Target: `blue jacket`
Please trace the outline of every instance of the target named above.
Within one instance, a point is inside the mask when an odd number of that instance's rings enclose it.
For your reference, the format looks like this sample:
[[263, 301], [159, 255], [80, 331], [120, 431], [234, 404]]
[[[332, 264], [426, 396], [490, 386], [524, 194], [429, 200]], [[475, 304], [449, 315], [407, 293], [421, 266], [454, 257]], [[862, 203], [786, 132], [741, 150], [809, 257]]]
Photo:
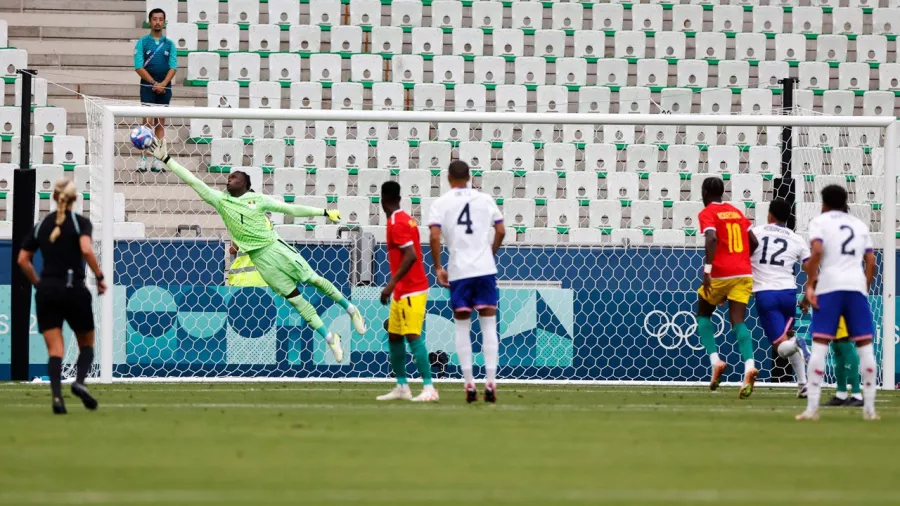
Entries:
[[137, 41], [134, 53], [134, 64], [135, 70], [142, 68], [146, 69], [155, 81], [161, 81], [165, 79], [166, 75], [170, 69], [177, 69], [177, 57], [175, 45], [170, 39], [163, 37], [158, 40], [154, 39], [152, 35], [148, 34]]

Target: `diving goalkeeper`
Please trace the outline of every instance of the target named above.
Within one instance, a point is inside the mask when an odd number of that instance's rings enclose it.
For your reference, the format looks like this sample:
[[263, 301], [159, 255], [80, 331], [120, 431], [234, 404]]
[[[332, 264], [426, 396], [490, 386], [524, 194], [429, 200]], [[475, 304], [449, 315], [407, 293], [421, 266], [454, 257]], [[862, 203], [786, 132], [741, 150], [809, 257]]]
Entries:
[[251, 182], [244, 172], [232, 172], [227, 179], [226, 192], [212, 189], [186, 169], [168, 156], [165, 141], [156, 141], [150, 151], [153, 156], [161, 161], [177, 176], [195, 190], [202, 200], [211, 205], [218, 211], [233, 241], [240, 251], [248, 253], [262, 278], [277, 294], [285, 298], [300, 314], [310, 327], [324, 338], [339, 364], [343, 358], [340, 335], [326, 327], [312, 305], [300, 295], [297, 285], [301, 283], [313, 286], [320, 292], [332, 299], [346, 310], [357, 333], [364, 334], [366, 329], [361, 313], [327, 280], [316, 274], [298, 252], [277, 236], [266, 215], [266, 210], [296, 217], [326, 216], [332, 223], [340, 220], [339, 211], [288, 204], [250, 190]]

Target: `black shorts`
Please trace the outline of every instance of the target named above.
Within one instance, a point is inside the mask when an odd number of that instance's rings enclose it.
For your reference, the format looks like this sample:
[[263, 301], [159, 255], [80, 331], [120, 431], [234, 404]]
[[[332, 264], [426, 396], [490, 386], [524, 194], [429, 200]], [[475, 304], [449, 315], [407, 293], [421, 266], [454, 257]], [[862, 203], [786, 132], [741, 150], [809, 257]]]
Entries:
[[172, 96], [172, 90], [171, 85], [167, 86], [166, 90], [163, 94], [158, 94], [153, 91], [152, 86], [142, 82], [140, 89], [140, 99], [142, 104], [159, 105], [167, 105], [170, 103]]
[[54, 328], [61, 328], [64, 320], [74, 332], [87, 332], [95, 329], [92, 307], [92, 297], [90, 291], [82, 284], [77, 283], [72, 287], [67, 287], [63, 284], [42, 281], [36, 292], [35, 299], [38, 328], [41, 333]]

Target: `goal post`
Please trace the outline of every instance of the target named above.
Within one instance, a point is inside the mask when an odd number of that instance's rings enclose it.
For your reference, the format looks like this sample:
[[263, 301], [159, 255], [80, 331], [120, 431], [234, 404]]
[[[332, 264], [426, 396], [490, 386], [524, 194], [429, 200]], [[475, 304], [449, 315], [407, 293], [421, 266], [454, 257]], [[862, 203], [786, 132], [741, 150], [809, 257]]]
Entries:
[[[162, 301], [146, 299], [158, 283], [152, 269], [140, 269], [125, 255], [143, 255], [148, 264], [197, 263], [196, 256], [224, 250], [229, 240], [210, 213], [190, 203], [150, 196], [157, 184], [174, 195], [184, 189], [170, 174], [132, 171], [139, 153], [128, 144], [127, 131], [149, 118], [166, 118], [170, 155], [221, 188], [230, 169], [250, 167], [261, 191], [296, 202], [316, 201], [346, 209], [365, 196], [363, 185], [376, 181], [367, 169], [385, 169], [392, 180], [432, 167], [427, 192], [407, 205], [416, 219], [424, 221], [426, 201], [439, 195], [442, 172], [430, 163], [458, 157], [467, 140], [489, 144], [489, 159], [474, 173], [482, 186], [485, 174], [513, 172], [511, 194], [502, 189], [508, 204], [522, 204], [529, 223], [506, 224], [518, 233], [519, 242], [505, 242], [498, 259], [501, 271], [501, 376], [513, 380], [649, 383], [699, 383], [707, 376], [706, 359], [699, 347], [693, 315], [703, 245], [681, 224], [672, 223], [680, 203], [700, 200], [690, 192], [691, 181], [712, 172], [709, 145], [728, 146], [732, 126], [762, 137], [789, 125], [795, 137], [819, 135], [815, 129], [832, 129], [838, 140], [826, 147], [813, 138], [800, 145], [811, 149], [793, 154], [795, 181], [804, 186], [806, 213], [816, 201], [814, 177], [804, 177], [798, 165], [807, 155], [814, 166], [824, 155], [837, 175], [835, 148], [850, 145], [865, 153], [865, 171], [854, 169], [870, 185], [879, 176], [871, 211], [864, 210], [881, 235], [877, 290], [873, 297], [880, 342], [881, 388], [895, 388], [896, 211], [897, 125], [893, 118], [849, 116], [635, 114], [251, 109], [188, 107], [153, 108], [88, 100], [92, 194], [91, 217], [101, 222], [100, 252], [104, 273], [116, 273], [128, 261], [134, 286], [116, 286], [100, 303], [100, 380], [222, 378], [387, 379], [389, 372], [381, 327], [384, 313], [374, 302], [384, 280], [383, 222], [374, 216], [384, 214], [373, 198], [349, 236], [319, 224], [275, 221], [278, 230], [299, 230], [298, 236], [287, 238], [316, 266], [339, 279], [344, 294], [372, 301], [365, 309], [370, 329], [366, 336], [350, 336], [350, 364], [332, 364], [321, 346], [275, 298], [240, 294], [242, 304], [273, 304], [277, 309], [233, 309], [238, 292], [259, 293], [259, 289], [223, 289], [211, 280], [208, 286], [180, 287], [172, 276], [160, 281]], [[631, 145], [654, 146], [653, 164], [646, 172], [676, 173], [670, 148], [690, 144], [687, 131], [708, 126], [717, 138], [699, 147], [705, 172], [694, 166], [679, 174], [680, 186], [658, 207], [643, 204], [656, 176], [637, 176], [637, 195], [611, 194], [610, 173], [630, 174]], [[433, 288], [425, 335], [437, 369], [455, 378], [452, 327], [447, 327], [446, 298]], [[572, 196], [567, 175], [600, 170], [586, 165], [585, 149], [595, 144], [615, 147], [613, 165], [598, 175], [601, 194]], [[128, 207], [129, 221], [147, 219], [145, 243], [123, 246], [114, 225], [120, 220], [114, 203], [122, 190], [148, 195], [139, 208]], [[488, 138], [488, 125], [513, 131], [518, 144], [533, 144], [521, 161], [527, 166], [506, 166], [497, 158], [514, 150]], [[216, 239], [213, 245], [177, 236], [178, 217], [205, 212], [200, 239]], [[551, 166], [547, 147], [556, 144], [576, 144], [577, 169]], [[409, 147], [407, 165], [397, 170], [377, 146], [402, 139]], [[622, 202], [612, 225], [594, 223], [592, 200]], [[367, 140], [356, 169], [337, 159], [341, 142]], [[325, 198], [316, 192], [337, 167], [348, 171], [336, 185], [358, 189]], [[313, 291], [305, 291], [327, 321], [349, 333], [349, 326]], [[300, 190], [287, 195], [279, 171], [281, 167], [306, 171]], [[324, 165], [311, 153], [309, 161], [297, 159], [302, 140], [325, 140]], [[165, 317], [157, 313], [135, 316], [133, 305], [137, 298], [171, 315], [170, 327], [150, 328]], [[757, 360], [769, 361], [772, 355], [750, 308]], [[722, 319], [717, 340], [729, 361], [737, 365], [737, 350]], [[556, 173], [559, 186], [534, 193], [532, 172]], [[255, 321], [290, 322], [279, 328], [253, 330], [235, 319], [265, 313]], [[629, 139], [604, 138], [616, 124], [639, 132]], [[740, 145], [738, 173], [727, 168], [728, 176], [747, 173], [748, 146]], [[553, 136], [543, 143], [523, 137], [530, 126]], [[401, 125], [425, 125], [418, 138], [398, 133]], [[663, 212], [659, 222], [651, 215], [638, 224], [635, 208]], [[857, 131], [878, 132], [864, 147], [852, 140]], [[649, 131], [670, 126], [675, 139], [662, 141]], [[260, 140], [279, 139], [274, 163]], [[684, 230], [687, 241], [669, 243], [667, 230]], [[266, 129], [250, 141], [238, 128], [256, 129], [255, 121]], [[592, 133], [584, 143], [569, 136], [582, 125]], [[575, 208], [571, 221], [554, 222], [558, 210]], [[241, 159], [219, 163], [224, 145]], [[317, 129], [335, 126], [348, 129], [332, 138]], [[865, 189], [850, 175], [846, 184], [859, 196]], [[212, 123], [213, 134], [197, 136], [195, 129]], [[193, 333], [186, 327], [200, 323], [210, 328]], [[175, 258], [148, 258], [164, 249]], [[144, 336], [135, 330], [136, 321], [151, 330]], [[755, 202], [731, 195], [753, 210]], [[363, 124], [378, 136], [365, 138]], [[431, 152], [437, 143], [446, 143], [449, 148]], [[599, 229], [595, 235], [573, 229]], [[513, 316], [503, 318], [505, 302]], [[242, 142], [213, 142], [221, 137]], [[174, 341], [185, 349], [166, 348]], [[224, 260], [215, 268], [228, 270]]]

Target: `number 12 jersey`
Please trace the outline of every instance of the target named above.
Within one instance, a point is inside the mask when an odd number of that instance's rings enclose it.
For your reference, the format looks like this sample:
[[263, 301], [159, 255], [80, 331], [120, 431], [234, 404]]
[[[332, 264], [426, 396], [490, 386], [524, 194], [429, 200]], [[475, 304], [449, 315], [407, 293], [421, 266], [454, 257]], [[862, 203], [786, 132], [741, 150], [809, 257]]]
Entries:
[[498, 274], [492, 249], [493, 236], [492, 232], [495, 224], [503, 221], [502, 214], [492, 198], [486, 194], [470, 188], [454, 188], [433, 202], [430, 208], [428, 220], [428, 225], [441, 227], [443, 237], [448, 246], [450, 254], [448, 270], [449, 281]]
[[751, 257], [753, 269], [753, 292], [776, 290], [796, 290], [797, 284], [794, 266], [798, 263], [805, 262], [810, 256], [809, 248], [805, 241], [802, 237], [786, 227], [772, 223], [754, 227], [752, 231], [759, 244]]

